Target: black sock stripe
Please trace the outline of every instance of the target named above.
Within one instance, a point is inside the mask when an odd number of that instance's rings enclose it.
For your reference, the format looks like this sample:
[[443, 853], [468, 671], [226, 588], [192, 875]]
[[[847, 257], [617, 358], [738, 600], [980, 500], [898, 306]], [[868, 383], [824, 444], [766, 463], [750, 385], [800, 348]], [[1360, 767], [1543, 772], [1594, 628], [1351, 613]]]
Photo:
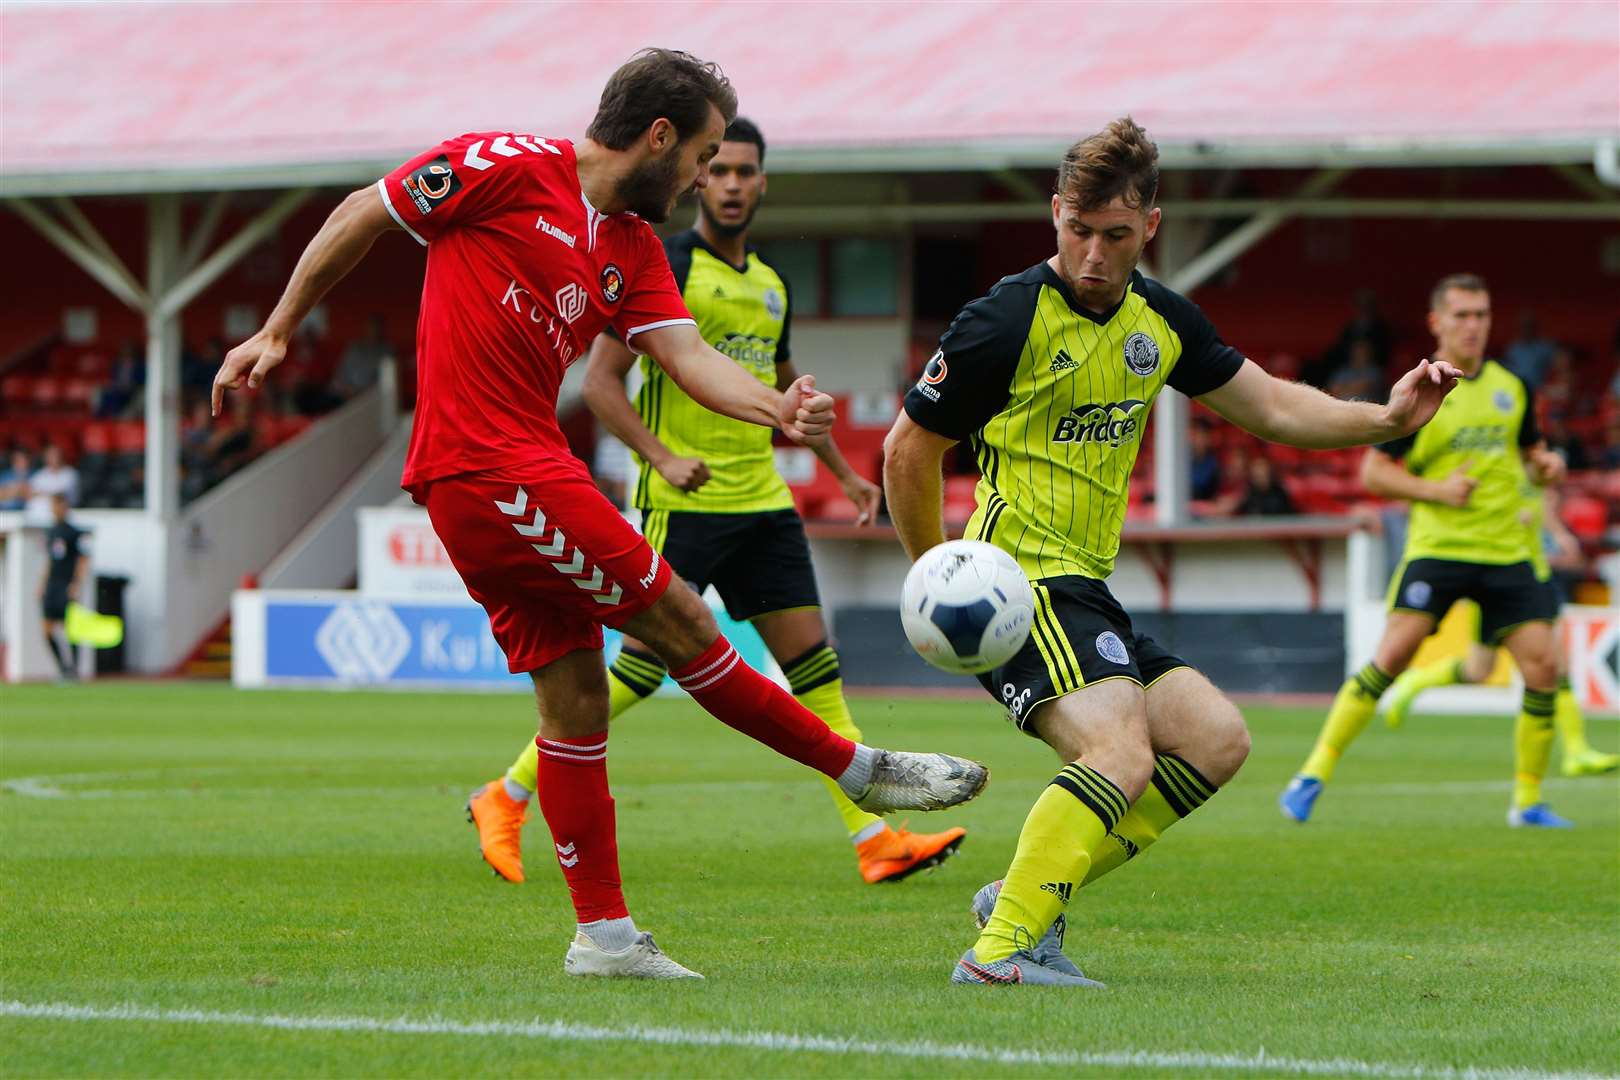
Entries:
[[781, 664], [782, 670], [786, 673], [818, 657], [825, 651], [831, 651], [827, 640], [823, 639], [808, 649]]
[[784, 673], [790, 682], [800, 678], [817, 676], [830, 669], [836, 669], [838, 665], [838, 656], [829, 649], [819, 656], [794, 667], [785, 669]]
[[790, 682], [790, 692], [796, 697], [800, 697], [824, 686], [839, 682], [841, 678], [841, 672], [835, 668], [822, 676], [801, 682]]
[[[1166, 794], [1167, 801], [1171, 801], [1172, 807], [1177, 810], [1178, 815], [1184, 817], [1206, 800], [1190, 784], [1171, 769], [1157, 764], [1151, 780]], [[1171, 800], [1169, 793], [1173, 791], [1176, 799]]]
[[1058, 786], [1070, 794], [1102, 821], [1108, 831], [1112, 831], [1118, 820], [1117, 816], [1113, 815], [1108, 807], [1083, 787], [1067, 772], [1058, 774], [1050, 783], [1054, 786]]
[[1540, 717], [1549, 717], [1554, 714], [1556, 693], [1552, 691], [1536, 691], [1526, 689], [1523, 694], [1522, 705], [1523, 711], [1530, 715]]
[[1107, 823], [1110, 831], [1120, 818], [1128, 811], [1129, 802], [1118, 788], [1098, 772], [1077, 762], [1066, 766], [1059, 775], [1066, 775], [1093, 793], [1095, 797], [1110, 807], [1113, 813], [1113, 820]]
[[1166, 773], [1156, 768], [1150, 780], [1153, 787], [1158, 790], [1178, 818], [1183, 818], [1189, 815], [1196, 807], [1189, 804], [1174, 787]]
[[1164, 769], [1180, 779], [1193, 794], [1198, 796], [1200, 805], [1215, 794], [1215, 786], [1185, 758], [1179, 758], [1175, 755], [1158, 755], [1158, 759], [1153, 764], [1153, 769]]
[[1557, 690], [1563, 692], [1572, 690], [1572, 685], [1568, 676], [1566, 675], [1560, 677]]
[[635, 658], [619, 657], [609, 668], [617, 674], [655, 683], [661, 682], [667, 672], [663, 665], [649, 664]]
[[1391, 677], [1378, 668], [1375, 663], [1370, 662], [1356, 674], [1355, 678], [1371, 696], [1377, 697], [1387, 690], [1393, 681]]
[[661, 677], [655, 681], [625, 670], [616, 665], [609, 669], [609, 673], [641, 697], [649, 696], [657, 690], [662, 681]]

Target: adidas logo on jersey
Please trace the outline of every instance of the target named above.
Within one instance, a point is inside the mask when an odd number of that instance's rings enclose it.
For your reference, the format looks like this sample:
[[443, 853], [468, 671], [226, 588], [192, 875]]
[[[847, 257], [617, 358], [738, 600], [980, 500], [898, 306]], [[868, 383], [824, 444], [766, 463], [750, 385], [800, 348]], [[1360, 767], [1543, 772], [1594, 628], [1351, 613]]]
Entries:
[[1051, 362], [1050, 369], [1053, 373], [1075, 369], [1079, 366], [1065, 350], [1060, 348], [1056, 355]]
[[1062, 904], [1067, 906], [1071, 898], [1073, 886], [1071, 882], [1047, 882], [1040, 885], [1040, 890], [1049, 892], [1057, 896]]

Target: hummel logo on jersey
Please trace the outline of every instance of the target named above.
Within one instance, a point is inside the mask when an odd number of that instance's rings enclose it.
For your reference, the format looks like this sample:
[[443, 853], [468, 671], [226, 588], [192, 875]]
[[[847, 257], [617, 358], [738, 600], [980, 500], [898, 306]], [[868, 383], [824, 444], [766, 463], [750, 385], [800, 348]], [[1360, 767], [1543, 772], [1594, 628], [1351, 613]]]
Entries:
[[1064, 349], [1060, 349], [1051, 362], [1050, 371], [1055, 373], [1057, 372], [1075, 369], [1079, 366]]
[[556, 226], [546, 221], [542, 214], [537, 219], [535, 228], [547, 235], [562, 242], [572, 249], [576, 246], [576, 237], [572, 234], [565, 232]]
[[1052, 893], [1058, 897], [1061, 903], [1066, 907], [1069, 903], [1071, 898], [1073, 886], [1071, 882], [1047, 882], [1040, 885], [1040, 890]]
[[1148, 404], [1142, 399], [1128, 399], [1123, 401], [1079, 406], [1060, 418], [1052, 435], [1052, 442], [1071, 442], [1101, 444], [1117, 448], [1134, 438], [1142, 426], [1139, 414]]

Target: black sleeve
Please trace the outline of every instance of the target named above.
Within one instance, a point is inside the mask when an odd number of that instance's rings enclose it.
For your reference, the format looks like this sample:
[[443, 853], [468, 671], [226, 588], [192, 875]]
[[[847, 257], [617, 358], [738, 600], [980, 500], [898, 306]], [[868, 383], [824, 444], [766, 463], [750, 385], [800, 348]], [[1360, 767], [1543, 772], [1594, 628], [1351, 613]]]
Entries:
[[1020, 356], [1026, 342], [1039, 293], [1039, 285], [1004, 280], [987, 295], [964, 306], [940, 339], [939, 347], [904, 400], [905, 411], [916, 424], [941, 436], [961, 440], [971, 435], [1005, 407]]
[[694, 230], [687, 230], [667, 237], [663, 240], [664, 250], [677, 286], [678, 290], [684, 293], [691, 266], [694, 241]]
[[1533, 390], [1521, 377], [1521, 381], [1524, 385], [1525, 406], [1519, 432], [1518, 445], [1521, 449], [1532, 447], [1544, 439], [1537, 421], [1537, 409]]
[[1398, 461], [1403, 459], [1409, 454], [1417, 439], [1417, 432], [1413, 432], [1399, 438], [1375, 445], [1372, 448]]
[[1153, 309], [1159, 312], [1181, 340], [1182, 352], [1167, 381], [1170, 386], [1188, 397], [1196, 397], [1219, 388], [1234, 377], [1244, 362], [1243, 355], [1222, 341], [1211, 322], [1195, 304], [1179, 294], [1149, 279], [1143, 279], [1144, 293]]
[[778, 272], [778, 277], [782, 282], [784, 293], [784, 312], [782, 330], [777, 343], [775, 362], [778, 365], [789, 362], [791, 358], [789, 339], [793, 312], [791, 287], [787, 279]]

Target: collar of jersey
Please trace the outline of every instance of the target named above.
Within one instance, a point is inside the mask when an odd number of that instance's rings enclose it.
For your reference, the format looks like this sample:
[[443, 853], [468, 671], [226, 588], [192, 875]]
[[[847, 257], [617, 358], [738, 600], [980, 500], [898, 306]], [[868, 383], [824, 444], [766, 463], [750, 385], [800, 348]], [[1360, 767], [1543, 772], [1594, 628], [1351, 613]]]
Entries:
[[1080, 306], [1067, 285], [1047, 261], [1043, 260], [1040, 265], [1046, 284], [1058, 292], [1072, 312], [1099, 325], [1106, 325], [1118, 312], [1140, 280], [1139, 272], [1133, 271], [1125, 292], [1119, 301], [1102, 313], [1093, 312]]
[[755, 250], [754, 245], [745, 243], [743, 266], [739, 266], [730, 262], [727, 258], [712, 247], [702, 236], [695, 226], [685, 231], [693, 246], [704, 251], [727, 267], [740, 274], [746, 274], [748, 258]]

